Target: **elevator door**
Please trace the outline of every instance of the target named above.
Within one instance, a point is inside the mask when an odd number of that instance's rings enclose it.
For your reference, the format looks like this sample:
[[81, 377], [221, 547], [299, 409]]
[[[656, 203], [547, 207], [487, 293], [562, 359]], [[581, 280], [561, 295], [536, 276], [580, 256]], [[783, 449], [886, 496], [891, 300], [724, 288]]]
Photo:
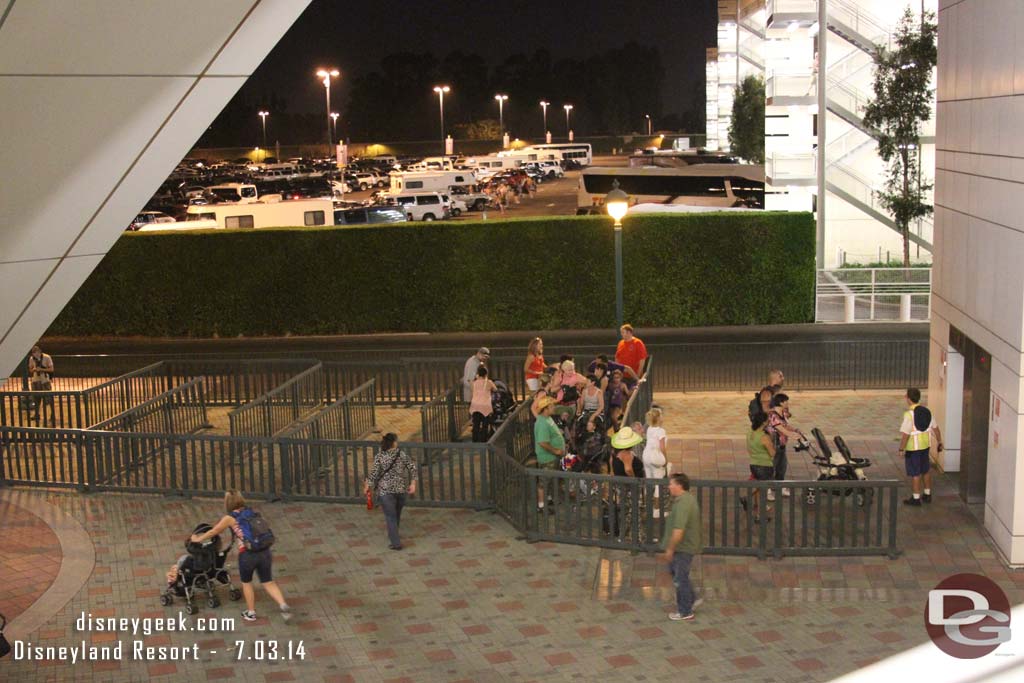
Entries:
[[991, 357], [987, 352], [961, 333], [955, 335], [951, 329], [951, 345], [958, 349], [964, 357], [963, 408], [961, 443], [960, 496], [968, 503], [983, 503], [985, 499], [990, 412]]

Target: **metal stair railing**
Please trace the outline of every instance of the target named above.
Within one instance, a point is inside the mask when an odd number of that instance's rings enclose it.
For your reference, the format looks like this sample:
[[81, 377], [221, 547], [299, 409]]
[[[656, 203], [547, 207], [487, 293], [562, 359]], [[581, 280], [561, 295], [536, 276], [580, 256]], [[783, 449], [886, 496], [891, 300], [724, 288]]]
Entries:
[[[898, 233], [898, 226], [882, 205], [869, 181], [847, 167], [839, 163], [829, 164], [826, 174], [826, 188], [830, 191], [870, 216]], [[916, 227], [917, 233], [912, 225], [909, 236], [909, 240], [931, 252], [932, 248], [932, 240], [934, 228], [932, 219], [921, 219]]]
[[865, 52], [872, 53], [880, 46], [890, 47], [890, 34], [889, 30], [883, 21], [847, 0], [829, 0], [828, 11], [828, 28]]

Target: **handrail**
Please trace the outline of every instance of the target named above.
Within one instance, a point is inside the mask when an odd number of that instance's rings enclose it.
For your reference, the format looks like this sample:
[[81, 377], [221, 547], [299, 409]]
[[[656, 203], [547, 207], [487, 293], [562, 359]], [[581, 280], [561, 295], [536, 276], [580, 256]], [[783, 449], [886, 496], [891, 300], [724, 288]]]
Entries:
[[[89, 427], [89, 431], [134, 431], [145, 420], [158, 412], [162, 414], [163, 432], [170, 433], [190, 433], [209, 426], [203, 394], [204, 377], [198, 377], [186, 383], [178, 386], [95, 425]], [[191, 420], [182, 421], [173, 419], [176, 407], [189, 407]]]
[[[248, 403], [233, 410], [228, 413], [231, 435], [259, 435], [270, 437], [301, 418], [310, 410], [314, 410], [323, 403], [323, 364], [319, 362]], [[285, 408], [284, 412], [274, 410], [275, 405]]]

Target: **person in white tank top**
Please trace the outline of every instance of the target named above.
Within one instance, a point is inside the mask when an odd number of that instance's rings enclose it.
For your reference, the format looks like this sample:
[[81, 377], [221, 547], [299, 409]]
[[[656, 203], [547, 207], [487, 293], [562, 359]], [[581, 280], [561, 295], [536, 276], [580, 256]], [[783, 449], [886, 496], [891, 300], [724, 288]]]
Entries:
[[[645, 473], [645, 478], [661, 479], [667, 477], [667, 437], [666, 432], [662, 425], [663, 416], [660, 408], [652, 408], [646, 413], [645, 420], [647, 425], [646, 432], [646, 441], [642, 457]], [[660, 487], [654, 487], [654, 517], [660, 517]]]

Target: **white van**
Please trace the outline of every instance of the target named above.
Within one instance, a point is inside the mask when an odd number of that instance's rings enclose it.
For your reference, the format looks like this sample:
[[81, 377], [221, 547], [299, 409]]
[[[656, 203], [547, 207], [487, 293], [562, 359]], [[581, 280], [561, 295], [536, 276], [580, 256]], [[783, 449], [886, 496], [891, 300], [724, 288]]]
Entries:
[[410, 172], [391, 172], [390, 177], [390, 193], [395, 194], [412, 191], [421, 192], [446, 192], [452, 187], [470, 187], [477, 184], [478, 180], [472, 171], [412, 171]]
[[256, 186], [252, 184], [240, 183], [226, 183], [207, 187], [206, 190], [217, 197], [220, 201], [227, 202], [249, 203], [258, 200], [258, 192]]
[[410, 221], [430, 221], [446, 219], [451, 216], [450, 203], [445, 201], [442, 195], [436, 192], [412, 193], [385, 193], [380, 197], [384, 203], [397, 205], [404, 210]]

